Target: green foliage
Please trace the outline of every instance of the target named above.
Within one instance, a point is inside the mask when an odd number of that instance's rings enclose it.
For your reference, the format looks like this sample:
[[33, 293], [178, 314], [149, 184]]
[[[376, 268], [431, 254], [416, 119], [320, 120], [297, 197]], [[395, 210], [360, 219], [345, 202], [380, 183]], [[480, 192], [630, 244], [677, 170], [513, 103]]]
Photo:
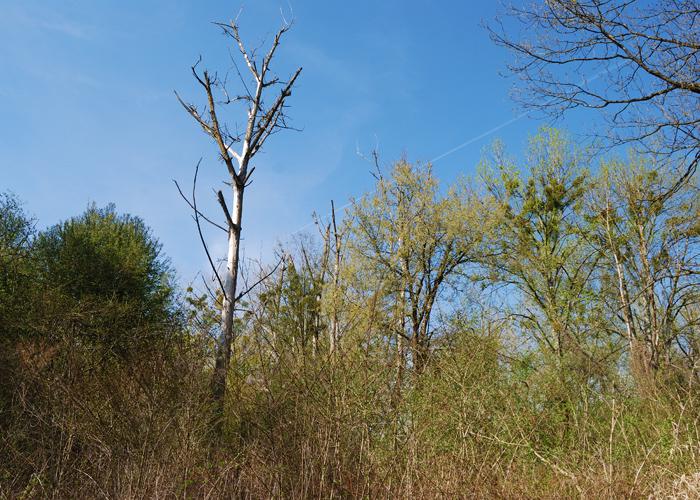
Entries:
[[629, 344], [632, 366], [640, 382], [650, 376], [652, 380], [663, 371], [675, 371], [671, 366], [691, 368], [700, 355], [696, 332], [700, 319], [697, 313], [700, 302], [698, 292], [700, 269], [700, 235], [698, 231], [700, 216], [700, 197], [697, 179], [693, 178], [679, 185], [675, 182], [676, 166], [660, 163], [657, 158], [633, 156], [624, 160], [612, 158], [604, 163], [588, 204], [590, 228], [603, 257], [601, 265], [610, 277], [605, 297], [612, 308], [620, 311], [619, 318], [609, 326]]
[[216, 331], [219, 327], [220, 323], [220, 318], [221, 302], [223, 298], [221, 291], [216, 289], [214, 299], [207, 293], [197, 294], [192, 286], [187, 286], [185, 300], [187, 312], [187, 321], [190, 326], [192, 336], [204, 336], [212, 339], [216, 337]]
[[277, 332], [275, 348], [284, 351], [291, 348], [298, 347], [303, 350], [309, 348], [319, 336], [324, 327], [321, 323], [320, 316], [320, 304], [319, 300], [321, 283], [315, 281], [309, 269], [303, 268], [299, 273], [290, 255], [285, 263], [274, 286], [268, 287], [258, 296], [260, 307], [264, 312], [267, 319], [268, 327]]
[[34, 222], [23, 210], [21, 202], [11, 193], [2, 193], [0, 197], [0, 421], [4, 421], [7, 413], [12, 406], [16, 387], [16, 380], [13, 372], [18, 360], [13, 348], [18, 344], [34, 336], [37, 289], [34, 274], [34, 267], [31, 255], [34, 237]]
[[99, 210], [93, 203], [84, 214], [57, 225], [39, 234], [38, 251], [44, 279], [61, 289], [61, 293], [77, 300], [91, 296], [137, 302], [145, 316], [162, 314], [172, 296], [171, 271], [168, 261], [161, 257], [161, 245], [152, 235], [141, 219], [127, 215], [118, 215], [113, 204]]
[[11, 264], [19, 257], [23, 256], [30, 247], [34, 233], [34, 227], [33, 220], [26, 215], [22, 207], [22, 204], [14, 194], [7, 192], [0, 195], [0, 256], [2, 256], [2, 264], [5, 267]]
[[429, 357], [430, 347], [436, 326], [431, 324], [434, 310], [439, 309], [441, 298], [459, 279], [461, 271], [476, 260], [475, 255], [480, 252], [480, 243], [489, 226], [489, 203], [476, 195], [466, 181], [459, 181], [440, 192], [438, 178], [434, 176], [431, 165], [412, 165], [402, 160], [391, 165], [385, 178], [380, 174], [376, 190], [354, 203], [352, 213], [347, 222], [347, 251], [346, 282], [352, 289], [353, 301], [359, 304], [365, 319], [378, 332], [373, 338], [398, 346], [399, 356], [403, 356], [401, 345], [406, 344], [414, 368], [420, 373]]
[[21, 202], [11, 193], [2, 193], [0, 197], [0, 341], [16, 341], [19, 337], [29, 335], [28, 321], [32, 305], [32, 294], [34, 290], [32, 252], [35, 232], [34, 227], [34, 221], [24, 212]]
[[587, 244], [588, 237], [583, 226], [583, 200], [591, 185], [589, 170], [584, 153], [578, 151], [567, 134], [556, 130], [543, 129], [528, 142], [526, 166], [519, 168], [500, 143], [496, 143], [488, 158], [482, 161], [480, 172], [489, 192], [501, 207], [501, 217], [496, 239], [497, 256], [485, 262], [492, 284], [518, 291], [520, 300], [513, 308], [513, 314], [527, 336], [534, 339], [540, 347], [563, 358], [577, 352], [585, 358], [606, 356], [609, 352], [597, 352], [601, 346], [595, 328], [586, 326], [597, 323], [599, 312], [593, 300], [598, 287], [595, 278], [599, 253]]
[[8, 194], [0, 196], [0, 423], [0, 498], [93, 498], [107, 495], [126, 499], [135, 490], [148, 491], [151, 477], [184, 476], [193, 454], [201, 452], [211, 418], [205, 377], [205, 349], [191, 336], [184, 334], [174, 299], [174, 287], [169, 263], [161, 254], [161, 246], [139, 218], [116, 214], [113, 205], [101, 210], [93, 206], [83, 214], [34, 237], [33, 221], [26, 216], [16, 198]]
[[[379, 174], [377, 189], [356, 202], [333, 248], [340, 251], [338, 260], [330, 259], [331, 246], [316, 247], [310, 238], [299, 239], [276, 266], [261, 264], [256, 286], [236, 318], [224, 411], [211, 401], [209, 388], [222, 292], [199, 295], [190, 287], [178, 313], [168, 263], [141, 219], [91, 207], [86, 213], [50, 229], [34, 240], [31, 221], [11, 195], [3, 198], [0, 239], [3, 349], [0, 360], [0, 497], [133, 498], [439, 498], [664, 498], [664, 491], [682, 496], [700, 477], [694, 473], [700, 460], [700, 386], [697, 379], [700, 257], [699, 191], [695, 180], [676, 186], [670, 173], [648, 157], [608, 160], [598, 173], [563, 133], [545, 129], [530, 141], [526, 162], [518, 163], [498, 144], [481, 170], [482, 185], [460, 181], [441, 189], [431, 167], [398, 162]], [[648, 363], [656, 349], [658, 364]]]
[[126, 214], [118, 215], [113, 204], [99, 210], [93, 203], [85, 213], [50, 228], [38, 235], [36, 253], [42, 285], [52, 293], [52, 300], [67, 311], [74, 311], [69, 324], [77, 326], [84, 338], [107, 345], [114, 345], [134, 334], [136, 329], [146, 330], [149, 325], [157, 325], [172, 316], [174, 295], [173, 273], [168, 260], [161, 255], [161, 245], [140, 218]]

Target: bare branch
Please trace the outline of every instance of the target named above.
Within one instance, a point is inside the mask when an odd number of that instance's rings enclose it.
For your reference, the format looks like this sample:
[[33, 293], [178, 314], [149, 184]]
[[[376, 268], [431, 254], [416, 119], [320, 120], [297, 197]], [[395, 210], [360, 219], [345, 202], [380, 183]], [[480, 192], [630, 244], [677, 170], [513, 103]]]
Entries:
[[[225, 228], [205, 217], [201, 212], [197, 210], [199, 216], [207, 222], [221, 230], [225, 232], [229, 232]], [[194, 206], [187, 198], [182, 192], [179, 185], [176, 180], [173, 179], [174, 184], [175, 183], [180, 195], [193, 210], [196, 210]], [[201, 163], [201, 158], [200, 161]]]
[[287, 97], [291, 96], [291, 88], [303, 68], [299, 68], [280, 94], [277, 100], [271, 109], [266, 114], [262, 123], [258, 125], [258, 129], [250, 143], [252, 152], [251, 155], [257, 152], [270, 134], [274, 132], [277, 127], [280, 117], [281, 119], [284, 102]]
[[204, 249], [213, 272], [221, 288], [221, 291], [226, 299], [226, 293], [225, 288], [220, 278], [217, 270], [214, 264], [210, 254], [201, 230], [201, 226], [199, 220], [199, 212], [196, 206], [196, 184], [199, 167], [201, 163], [201, 158], [196, 167], [194, 176], [192, 196], [194, 215], [199, 235]]
[[272, 271], [271, 271], [261, 278], [251, 286], [244, 291], [239, 294], [236, 298], [236, 302], [237, 302], [255, 288], [259, 284], [265, 280], [275, 272], [285, 259], [283, 257], [278, 262]]
[[235, 231], [237, 230], [237, 225], [233, 221], [225, 201], [221, 190], [218, 190], [217, 194], [219, 202], [225, 215], [229, 228]]
[[[532, 1], [521, 7], [503, 4], [505, 16], [499, 14], [493, 26], [483, 23], [495, 43], [510, 50], [514, 59], [507, 65], [510, 76], [518, 76], [522, 85], [513, 87], [513, 97], [516, 103], [528, 109], [535, 109], [555, 118], [572, 108], [581, 107], [603, 110], [602, 116], [609, 129], [593, 133], [614, 145], [632, 142], [652, 151], [673, 155], [700, 149], [700, 138], [696, 132], [700, 121], [700, 84], [697, 77], [700, 72], [700, 43], [696, 21], [700, 13], [696, 3], [671, 1], [647, 2], [608, 0], [550, 0], [541, 3]], [[508, 18], [512, 19], [520, 28], [517, 32], [503, 22]]]

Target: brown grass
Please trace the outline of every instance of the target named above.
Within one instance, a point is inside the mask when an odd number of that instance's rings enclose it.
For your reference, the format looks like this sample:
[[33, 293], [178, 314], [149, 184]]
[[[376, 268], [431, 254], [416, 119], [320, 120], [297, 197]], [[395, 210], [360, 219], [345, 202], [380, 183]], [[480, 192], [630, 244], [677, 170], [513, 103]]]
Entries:
[[66, 342], [47, 347], [42, 344], [4, 351], [1, 391], [0, 499], [30, 498], [63, 499], [399, 499], [698, 499], [700, 455], [698, 413], [692, 393], [654, 391], [653, 396], [602, 396], [570, 381], [565, 391], [543, 372], [524, 384], [512, 378], [497, 361], [498, 344], [478, 341], [434, 363], [420, 379], [405, 379], [398, 397], [393, 384], [395, 368], [362, 352], [346, 352], [332, 358], [281, 356], [259, 363], [255, 378], [244, 370], [233, 374], [222, 435], [213, 435], [214, 421], [210, 408], [206, 356], [196, 347], [177, 341], [157, 350], [111, 358], [102, 352]]

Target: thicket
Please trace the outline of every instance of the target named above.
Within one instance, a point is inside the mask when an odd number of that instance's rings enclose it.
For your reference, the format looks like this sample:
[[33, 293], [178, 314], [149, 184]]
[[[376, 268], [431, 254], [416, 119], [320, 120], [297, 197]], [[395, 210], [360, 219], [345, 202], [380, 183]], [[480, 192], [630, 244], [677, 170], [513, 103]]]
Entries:
[[251, 283], [268, 275], [239, 305], [224, 411], [220, 413], [210, 388], [221, 294], [177, 293], [169, 263], [140, 219], [90, 207], [83, 215], [39, 234], [17, 200], [8, 194], [0, 200], [0, 332], [3, 352], [0, 367], [0, 498], [324, 498], [370, 499], [673, 498], [697, 498], [700, 487], [700, 397], [698, 371], [700, 194], [694, 177], [677, 186], [673, 167], [650, 157], [612, 158], [596, 164], [561, 131], [544, 130], [530, 141], [525, 160], [518, 161], [497, 142], [485, 157], [476, 177], [441, 186], [431, 165], [412, 165], [403, 160], [377, 170], [377, 188], [357, 200], [341, 225], [319, 221], [320, 238], [310, 235], [280, 247], [279, 262], [261, 264], [245, 278]]

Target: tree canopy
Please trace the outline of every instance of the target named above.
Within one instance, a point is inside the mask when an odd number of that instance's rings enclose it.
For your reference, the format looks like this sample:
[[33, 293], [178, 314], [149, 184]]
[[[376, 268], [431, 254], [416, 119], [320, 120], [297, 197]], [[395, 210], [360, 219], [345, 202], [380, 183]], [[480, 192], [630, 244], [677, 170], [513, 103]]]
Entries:
[[29, 310], [30, 302], [28, 298], [32, 284], [32, 264], [31, 253], [35, 232], [33, 219], [24, 212], [21, 201], [11, 193], [7, 192], [0, 195], [0, 340], [15, 338], [24, 327]]
[[113, 203], [101, 209], [92, 204], [83, 214], [60, 223], [39, 234], [36, 252], [40, 277], [46, 288], [54, 293], [57, 300], [82, 307], [99, 309], [102, 313], [86, 315], [91, 319], [110, 317], [122, 327], [130, 328], [164, 320], [169, 316], [174, 295], [173, 272], [169, 260], [161, 254], [162, 246], [140, 218], [126, 214], [118, 214]]

